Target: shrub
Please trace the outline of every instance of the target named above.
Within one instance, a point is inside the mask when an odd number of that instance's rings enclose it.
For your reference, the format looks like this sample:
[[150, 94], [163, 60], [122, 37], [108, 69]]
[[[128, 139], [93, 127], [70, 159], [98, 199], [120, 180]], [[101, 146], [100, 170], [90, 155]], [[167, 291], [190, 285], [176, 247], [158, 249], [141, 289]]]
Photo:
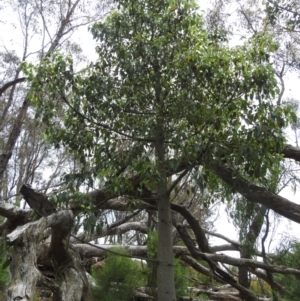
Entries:
[[[117, 300], [124, 301], [128, 301], [133, 299], [135, 292], [135, 288], [142, 285], [142, 275], [139, 263], [132, 260], [130, 258], [113, 254], [109, 254], [108, 258], [105, 261], [105, 263], [102, 268], [98, 270], [94, 269], [92, 271], [92, 276], [95, 278], [97, 285], [93, 290], [93, 294], [96, 301], [113, 301]], [[118, 249], [113, 250], [120, 254], [127, 255], [126, 251]]]
[[175, 258], [174, 261], [174, 278], [175, 284], [176, 296], [177, 298], [188, 295], [187, 294], [187, 288], [189, 284], [189, 281], [187, 277], [189, 273], [187, 268], [183, 266], [180, 260]]

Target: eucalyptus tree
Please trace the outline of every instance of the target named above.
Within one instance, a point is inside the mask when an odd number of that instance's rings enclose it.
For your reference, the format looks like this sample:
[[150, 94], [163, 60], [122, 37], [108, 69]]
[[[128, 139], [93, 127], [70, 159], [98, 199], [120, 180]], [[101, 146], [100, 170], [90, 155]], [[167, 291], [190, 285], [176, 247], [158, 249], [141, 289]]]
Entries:
[[[93, 2], [80, 0], [74, 1], [60, 1], [53, 5], [53, 1], [33, 1], [29, 0], [23, 1], [3, 0], [3, 10], [0, 11], [1, 17], [1, 76], [0, 80], [1, 114], [0, 128], [3, 139], [1, 144], [0, 165], [0, 192], [3, 188], [7, 192], [7, 179], [6, 175], [13, 174], [9, 171], [14, 169], [9, 163], [11, 157], [24, 157], [16, 155], [19, 141], [23, 135], [28, 136], [28, 130], [22, 128], [23, 124], [30, 122], [31, 116], [35, 116], [30, 111], [30, 102], [28, 98], [28, 85], [24, 84], [24, 76], [22, 76], [21, 67], [22, 63], [27, 62], [31, 62], [38, 63], [42, 57], [58, 49], [62, 49], [69, 53], [80, 55], [80, 47], [71, 38], [78, 28], [100, 19], [110, 8], [108, 0], [106, 3], [108, 8], [104, 9], [103, 2], [91, 3]], [[12, 192], [15, 194], [21, 186], [15, 186]], [[21, 179], [29, 182], [31, 179]], [[13, 31], [13, 35], [8, 34]]]
[[[26, 75], [32, 82], [31, 98], [37, 106], [38, 117], [48, 125], [46, 132], [49, 141], [62, 144], [75, 154], [84, 166], [81, 174], [72, 177], [79, 182], [88, 179], [92, 185], [94, 179], [105, 181], [106, 192], [104, 201], [114, 196], [125, 196], [130, 199], [139, 199], [146, 203], [157, 204], [158, 218], [158, 300], [175, 300], [171, 231], [173, 223], [192, 253], [193, 248], [183, 228], [172, 218], [170, 194], [182, 178], [189, 173], [204, 180], [210, 189], [219, 190], [220, 182], [216, 181], [216, 175], [253, 202], [261, 202], [245, 188], [252, 182], [268, 188], [267, 174], [276, 172], [285, 141], [282, 129], [293, 116], [288, 107], [273, 107], [271, 100], [278, 91], [273, 67], [269, 61], [270, 53], [276, 49], [276, 45], [268, 34], [259, 32], [242, 45], [230, 48], [225, 35], [206, 30], [196, 4], [189, 0], [167, 1], [116, 1], [118, 8], [103, 21], [94, 25], [91, 31], [97, 42], [98, 61], [79, 73], [75, 73], [72, 58], [57, 53], [44, 59], [38, 69], [27, 67]], [[210, 252], [208, 244], [199, 235], [198, 246], [204, 252]], [[254, 296], [246, 290], [248, 300], [255, 300]], [[267, 199], [262, 201], [281, 211]], [[96, 191], [94, 196], [102, 197]], [[60, 110], [65, 112], [61, 117]]]
[[[19, 191], [23, 183], [34, 184], [45, 191], [58, 184], [61, 176], [64, 171], [71, 168], [72, 157], [62, 150], [55, 152], [52, 147], [41, 138], [43, 129], [43, 125], [34, 119], [34, 109], [31, 105], [29, 98], [30, 87], [22, 74], [21, 65], [25, 62], [39, 63], [40, 59], [58, 49], [80, 55], [80, 47], [70, 38], [81, 26], [87, 26], [89, 22], [99, 20], [110, 9], [109, 2], [105, 8], [102, 1], [36, 1], [27, 0], [23, 1], [3, 0], [1, 4], [0, 17], [0, 37], [1, 41], [0, 64], [0, 181], [1, 232], [3, 237], [17, 227], [19, 223], [10, 215], [12, 203], [19, 206], [21, 197]], [[28, 294], [32, 297], [32, 292], [26, 289], [26, 281], [18, 283], [18, 275], [13, 281], [9, 294], [11, 299]], [[12, 276], [19, 268], [18, 262], [12, 269]], [[47, 170], [52, 173], [49, 179], [44, 179], [47, 177], [43, 171]], [[22, 215], [31, 220], [24, 209]], [[3, 244], [1, 244], [1, 253], [4, 253]], [[30, 282], [31, 278], [25, 279]]]
[[232, 38], [233, 38], [237, 44], [239, 39], [247, 39], [247, 37], [252, 36], [260, 32], [266, 32], [270, 34], [277, 43], [277, 49], [272, 55], [272, 61], [274, 65], [281, 90], [277, 99], [277, 105], [283, 101], [283, 95], [286, 89], [286, 80], [288, 75], [299, 72], [299, 6], [298, 1], [288, 0], [290, 1], [274, 1], [270, 0], [266, 1], [255, 0], [231, 1], [215, 0], [213, 6], [209, 9], [208, 20], [209, 26], [213, 28], [230, 28]]
[[[271, 54], [271, 61], [274, 67], [280, 91], [273, 101], [274, 105], [280, 106], [284, 103], [289, 103], [297, 109], [298, 105], [297, 94], [293, 95], [297, 99], [288, 96], [286, 92], [293, 88], [290, 83], [290, 76], [294, 76], [299, 74], [299, 30], [297, 30], [299, 5], [298, 1], [261, 1], [257, 0], [231, 1], [216, 0], [210, 9], [207, 20], [209, 28], [216, 29], [230, 28], [231, 33], [230, 38], [234, 43], [238, 43], [243, 39], [256, 35], [260, 32], [269, 33], [277, 44], [276, 50]], [[236, 198], [236, 206], [231, 205], [231, 209], [234, 209], [233, 216], [240, 234], [245, 239], [252, 236], [252, 239], [248, 240], [248, 252], [241, 253], [241, 257], [245, 256], [248, 257], [252, 255], [250, 251], [258, 242], [260, 245], [259, 237], [264, 230], [263, 226], [267, 224], [268, 215], [275, 217], [266, 212], [269, 212], [265, 206], [258, 207], [250, 203], [241, 202], [240, 198]], [[297, 163], [285, 160], [279, 166], [277, 178], [274, 179], [272, 190], [278, 193], [284, 188], [289, 188], [295, 192], [299, 184], [299, 176], [297, 172]], [[250, 284], [248, 269], [240, 266], [240, 279], [246, 286]], [[298, 142], [299, 116], [297, 121], [292, 123], [291, 126], [295, 134], [296, 145], [298, 146]], [[289, 127], [285, 133], [292, 140]], [[249, 246], [251, 240], [252, 242], [252, 247]], [[278, 225], [278, 221], [274, 224]]]

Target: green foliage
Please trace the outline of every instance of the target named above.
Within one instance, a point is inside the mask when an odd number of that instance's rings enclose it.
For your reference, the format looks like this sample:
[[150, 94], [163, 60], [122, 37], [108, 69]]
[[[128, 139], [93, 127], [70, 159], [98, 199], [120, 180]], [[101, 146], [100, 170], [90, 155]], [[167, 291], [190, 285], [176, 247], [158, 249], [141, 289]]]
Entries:
[[[108, 301], [116, 301], [114, 300], [127, 301], [131, 300], [134, 296], [135, 288], [143, 285], [143, 276], [140, 265], [136, 262], [129, 258], [120, 256], [113, 254], [109, 254], [108, 258], [106, 259], [103, 267], [99, 270], [92, 270], [92, 276], [96, 279], [97, 287], [93, 288], [93, 293], [95, 300]], [[115, 251], [121, 254], [127, 254], [127, 252], [121, 249], [116, 248]]]
[[5, 291], [5, 287], [6, 289], [9, 283], [10, 278], [9, 276], [9, 272], [5, 269], [6, 270], [1, 269], [0, 272], [0, 298], [4, 297], [4, 296], [6, 292]]
[[147, 246], [147, 256], [150, 258], [156, 258], [157, 254], [157, 246], [158, 236], [157, 232], [151, 231], [149, 229], [148, 233]]
[[207, 295], [203, 294], [200, 294], [196, 296], [200, 299], [198, 300], [204, 300], [202, 301], [206, 300], [209, 300], [209, 297]]
[[[295, 241], [287, 246], [283, 246], [283, 248], [276, 253], [276, 258], [272, 259], [272, 263], [275, 264], [281, 265], [300, 270], [300, 243]], [[287, 294], [280, 296], [283, 298], [280, 300], [293, 301], [299, 301], [300, 290], [299, 281], [295, 276], [290, 275], [286, 275], [276, 274], [275, 280], [279, 282], [286, 290]]]
[[[90, 29], [97, 42], [98, 61], [80, 73], [74, 73], [72, 58], [56, 53], [44, 59], [37, 69], [29, 65], [22, 68], [32, 82], [31, 99], [37, 107], [37, 114], [48, 126], [45, 136], [57, 146], [61, 143], [74, 152], [84, 167], [81, 174], [85, 178], [99, 177], [106, 180], [112, 192], [121, 194], [132, 190], [132, 185], [127, 176], [139, 174], [142, 185], [153, 191], [159, 179], [154, 159], [149, 155], [154, 146], [156, 125], [159, 111], [169, 156], [185, 157], [193, 164], [200, 154], [207, 163], [226, 157], [227, 162], [252, 179], [263, 179], [281, 157], [274, 155], [281, 150], [285, 141], [282, 130], [293, 116], [290, 110], [283, 106], [273, 106], [270, 100], [278, 91], [273, 69], [269, 59], [270, 53], [277, 48], [268, 34], [258, 33], [243, 45], [230, 48], [225, 39], [217, 40], [207, 33], [195, 2], [190, 0], [158, 1], [146, 0], [132, 1], [118, 1], [119, 9], [111, 14], [104, 22], [97, 23]], [[126, 175], [119, 174], [126, 167]]]
[[[153, 262], [149, 262], [148, 261], [146, 270], [147, 280], [147, 286], [151, 288], [152, 297], [156, 298], [157, 296], [156, 288], [157, 286], [157, 264]], [[149, 229], [148, 233], [147, 246], [147, 256], [150, 258], [156, 259], [157, 258], [157, 254], [158, 236], [157, 232], [151, 231]]]
[[251, 279], [250, 288], [253, 293], [257, 296], [262, 296], [262, 295], [266, 297], [272, 297], [272, 290], [269, 284], [261, 279]]
[[178, 298], [182, 296], [187, 296], [187, 287], [188, 287], [190, 283], [187, 277], [188, 276], [189, 276], [187, 268], [183, 266], [182, 262], [179, 259], [175, 258], [174, 261], [175, 268], [174, 269], [174, 276], [176, 293], [176, 297]]
[[299, 11], [300, 7], [299, 1], [295, 0], [284, 1], [284, 0], [271, 0], [266, 2], [266, 11], [269, 21], [272, 26], [276, 25], [277, 26], [283, 24], [284, 29], [290, 31], [295, 31], [299, 30], [300, 26], [300, 15]]

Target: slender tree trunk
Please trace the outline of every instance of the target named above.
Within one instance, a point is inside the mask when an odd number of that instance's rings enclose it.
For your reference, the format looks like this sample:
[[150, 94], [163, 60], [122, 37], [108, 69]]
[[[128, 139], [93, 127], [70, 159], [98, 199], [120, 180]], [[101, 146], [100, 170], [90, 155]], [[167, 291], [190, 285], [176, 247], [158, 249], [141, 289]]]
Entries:
[[[261, 229], [263, 225], [263, 218], [265, 211], [266, 213], [266, 208], [263, 206], [257, 206], [257, 213], [256, 215], [253, 219], [246, 237], [245, 241], [249, 242], [247, 247], [251, 249], [249, 250], [243, 250], [243, 252], [241, 252], [241, 258], [250, 259], [252, 258], [252, 253], [251, 251], [261, 231]], [[245, 288], [249, 289], [250, 285], [249, 272], [249, 267], [245, 266], [240, 266], [239, 269], [239, 283], [245, 287]], [[244, 300], [251, 300], [245, 294], [241, 293], [240, 292], [240, 297]]]
[[20, 72], [21, 71], [17, 70], [15, 77], [13, 81], [15, 81], [16, 83], [16, 84], [15, 84], [11, 86], [11, 90], [9, 94], [8, 100], [5, 106], [1, 116], [0, 119], [0, 131], [2, 131], [4, 127], [7, 114], [12, 104], [13, 100], [17, 82], [18, 78]]
[[158, 226], [158, 257], [157, 280], [157, 296], [159, 301], [175, 301], [176, 299], [174, 276], [173, 253], [173, 244], [171, 212], [170, 201], [167, 184], [167, 178], [165, 166], [165, 148], [163, 126], [163, 118], [160, 114], [157, 119], [156, 140], [155, 148], [156, 156], [156, 164], [159, 175], [159, 180], [157, 189]]
[[13, 150], [15, 146], [17, 140], [20, 134], [22, 127], [23, 121], [25, 117], [30, 104], [28, 99], [26, 98], [21, 108], [20, 109], [16, 119], [14, 123], [7, 142], [4, 149], [4, 153], [0, 156], [0, 188], [2, 182], [4, 173], [7, 167], [8, 162], [12, 155]]

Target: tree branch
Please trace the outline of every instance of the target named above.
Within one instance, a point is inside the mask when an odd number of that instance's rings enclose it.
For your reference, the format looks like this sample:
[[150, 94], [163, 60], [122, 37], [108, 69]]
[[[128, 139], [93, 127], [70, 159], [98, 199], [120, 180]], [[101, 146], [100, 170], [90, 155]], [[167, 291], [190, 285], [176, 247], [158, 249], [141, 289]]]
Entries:
[[263, 187], [254, 184], [243, 178], [232, 169], [226, 166], [221, 166], [217, 164], [207, 164], [208, 169], [209, 168], [218, 176], [225, 182], [250, 201], [256, 203], [263, 205], [268, 208], [273, 210], [279, 214], [297, 223], [300, 223], [300, 205], [294, 203], [285, 198], [278, 195], [270, 191]]
[[0, 89], [0, 96], [9, 88], [14, 85], [19, 84], [17, 83], [21, 83], [25, 81], [25, 77], [21, 77], [23, 78], [18, 78], [9, 82], [5, 83]]
[[291, 145], [287, 144], [284, 148], [282, 152], [285, 158], [294, 159], [295, 161], [300, 162], [300, 147], [295, 147]]

